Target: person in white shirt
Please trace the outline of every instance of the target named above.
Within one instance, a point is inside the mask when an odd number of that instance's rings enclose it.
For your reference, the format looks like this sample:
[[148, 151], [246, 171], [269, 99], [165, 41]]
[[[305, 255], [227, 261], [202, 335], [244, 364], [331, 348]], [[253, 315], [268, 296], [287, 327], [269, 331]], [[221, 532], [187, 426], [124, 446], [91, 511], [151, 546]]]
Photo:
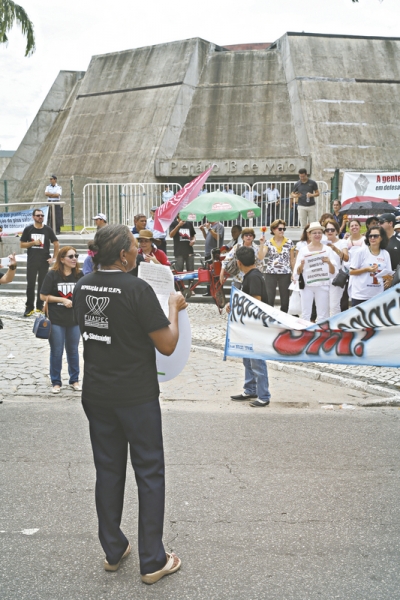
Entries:
[[276, 209], [280, 202], [280, 196], [279, 192], [276, 188], [273, 182], [270, 187], [267, 187], [263, 194], [265, 196], [264, 207], [264, 221], [266, 225], [270, 225], [276, 218]]
[[198, 195], [199, 196], [204, 195], [202, 194], [207, 194], [208, 192], [206, 185], [207, 184], [203, 184], [203, 185]]
[[171, 199], [174, 195], [174, 194], [170, 189], [169, 185], [165, 185], [164, 191], [162, 194], [162, 200], [164, 203]]
[[317, 317], [316, 322], [329, 318], [329, 295], [330, 283], [329, 279], [335, 274], [334, 254], [331, 248], [321, 243], [323, 228], [319, 222], [312, 222], [308, 230], [310, 233], [311, 242], [306, 246], [301, 247], [297, 256], [294, 272], [298, 276], [302, 275], [306, 265], [306, 259], [314, 254], [322, 259], [322, 263], [328, 263], [329, 280], [327, 280], [323, 277], [310, 283], [304, 274], [304, 284], [303, 290], [300, 286], [302, 313], [302, 318], [310, 322], [313, 302], [315, 300], [317, 312]]
[[[45, 195], [49, 202], [56, 202], [61, 201], [62, 191], [62, 187], [57, 184], [57, 178], [55, 175], [51, 175], [50, 180], [50, 184], [46, 187], [45, 191]], [[52, 210], [55, 209], [55, 224], [56, 234], [60, 234], [61, 227], [63, 224], [63, 211], [62, 206], [58, 205], [53, 207], [50, 207], [48, 221], [49, 226], [53, 228]]]
[[151, 216], [147, 220], [146, 229], [152, 231], [154, 240], [157, 247], [167, 254], [167, 246], [166, 242], [167, 232], [160, 232], [154, 229], [155, 216], [155, 212], [158, 207], [153, 205], [150, 209]]
[[353, 307], [383, 292], [384, 290], [384, 276], [393, 274], [389, 252], [385, 250], [388, 240], [385, 230], [379, 227], [372, 227], [366, 234], [364, 245], [359, 248], [358, 251], [351, 254], [350, 265], [350, 285], [352, 304]]
[[[323, 224], [325, 228], [325, 233], [327, 237], [326, 245], [332, 249], [334, 253], [333, 260], [337, 273], [342, 265], [343, 261], [347, 262], [349, 258], [347, 245], [347, 241], [339, 238], [340, 230], [339, 224], [334, 219], [328, 219]], [[343, 287], [332, 285], [332, 279], [330, 282], [330, 315], [331, 317], [341, 312], [341, 299], [344, 291]]]

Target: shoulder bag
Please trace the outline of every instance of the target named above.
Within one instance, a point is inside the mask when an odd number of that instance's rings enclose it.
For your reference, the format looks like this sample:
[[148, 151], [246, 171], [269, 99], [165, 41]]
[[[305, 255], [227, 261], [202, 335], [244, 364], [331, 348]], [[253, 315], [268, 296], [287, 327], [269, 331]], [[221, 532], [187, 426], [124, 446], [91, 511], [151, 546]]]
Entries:
[[51, 329], [51, 322], [48, 316], [48, 306], [47, 301], [44, 305], [44, 314], [39, 314], [35, 319], [33, 327], [33, 332], [37, 338], [44, 339], [48, 339], [50, 335]]

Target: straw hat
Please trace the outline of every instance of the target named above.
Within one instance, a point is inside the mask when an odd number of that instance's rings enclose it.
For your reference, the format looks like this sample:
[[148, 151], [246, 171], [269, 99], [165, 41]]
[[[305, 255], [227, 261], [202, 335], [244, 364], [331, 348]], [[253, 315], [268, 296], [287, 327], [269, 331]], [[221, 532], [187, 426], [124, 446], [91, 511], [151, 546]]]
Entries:
[[140, 240], [141, 238], [149, 240], [153, 240], [153, 232], [149, 230], [144, 230], [146, 229], [142, 230], [138, 233], [138, 239]]
[[323, 226], [318, 222], [312, 222], [309, 227], [308, 230], [308, 232], [311, 232], [315, 230], [321, 230], [322, 233], [324, 229]]

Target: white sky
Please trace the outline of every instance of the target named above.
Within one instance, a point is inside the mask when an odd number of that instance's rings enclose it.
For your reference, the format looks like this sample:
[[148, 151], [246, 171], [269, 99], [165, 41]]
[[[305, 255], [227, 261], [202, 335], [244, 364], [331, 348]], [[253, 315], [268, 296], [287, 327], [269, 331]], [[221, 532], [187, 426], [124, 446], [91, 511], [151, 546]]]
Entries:
[[37, 49], [32, 57], [24, 58], [25, 40], [17, 27], [10, 33], [8, 46], [0, 45], [0, 150], [16, 150], [60, 70], [86, 70], [92, 55], [107, 53], [195, 37], [199, 37], [220, 45], [257, 42], [273, 42], [287, 31], [397, 37], [399, 33], [400, 8], [398, 0], [361, 0], [357, 3], [347, 0], [246, 0], [202, 0], [195, 2], [180, 0], [156, 0], [138, 3], [127, 0], [17, 0], [24, 7], [34, 24]]

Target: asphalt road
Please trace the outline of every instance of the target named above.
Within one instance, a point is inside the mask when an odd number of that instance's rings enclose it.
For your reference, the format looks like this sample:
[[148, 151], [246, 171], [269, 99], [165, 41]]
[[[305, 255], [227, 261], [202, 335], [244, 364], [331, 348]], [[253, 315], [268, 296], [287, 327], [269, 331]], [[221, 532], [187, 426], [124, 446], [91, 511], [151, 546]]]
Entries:
[[192, 394], [192, 400], [162, 400], [167, 472], [167, 497], [165, 527], [165, 544], [183, 559], [182, 570], [149, 588], [140, 582], [136, 549], [137, 503], [133, 473], [129, 473], [123, 527], [133, 546], [133, 552], [116, 574], [103, 571], [103, 554], [97, 538], [97, 524], [94, 505], [94, 472], [86, 420], [78, 397], [13, 397], [0, 404], [1, 500], [0, 529], [0, 596], [2, 600], [100, 600], [105, 599], [220, 600], [303, 600], [307, 599], [394, 600], [400, 597], [399, 439], [400, 409], [382, 408], [326, 411], [318, 407], [318, 399], [338, 392], [331, 385], [275, 373], [271, 386], [284, 376], [286, 385], [314, 404], [306, 409], [281, 406], [258, 409], [226, 402], [213, 403], [194, 393], [194, 384], [186, 383]]

